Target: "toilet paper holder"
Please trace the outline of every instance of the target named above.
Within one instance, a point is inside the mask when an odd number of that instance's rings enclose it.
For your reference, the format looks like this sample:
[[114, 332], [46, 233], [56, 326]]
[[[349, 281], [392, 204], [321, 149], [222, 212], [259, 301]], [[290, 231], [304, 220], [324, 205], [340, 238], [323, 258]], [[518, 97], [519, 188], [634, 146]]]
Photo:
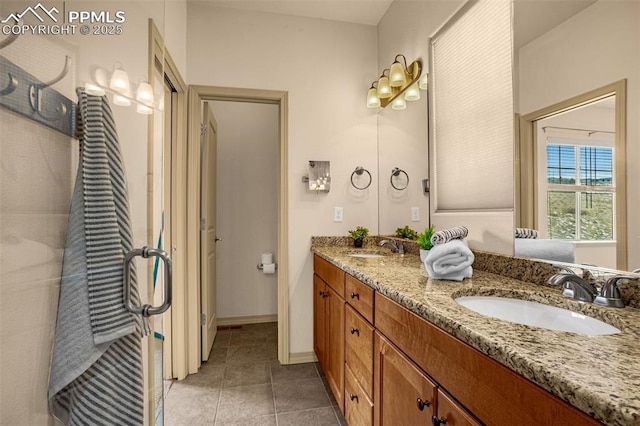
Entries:
[[[257, 269], [259, 270], [263, 270], [264, 268], [262, 263], [258, 263], [260, 264], [257, 264]], [[277, 271], [278, 267], [278, 265], [276, 262], [275, 264], [275, 268]]]

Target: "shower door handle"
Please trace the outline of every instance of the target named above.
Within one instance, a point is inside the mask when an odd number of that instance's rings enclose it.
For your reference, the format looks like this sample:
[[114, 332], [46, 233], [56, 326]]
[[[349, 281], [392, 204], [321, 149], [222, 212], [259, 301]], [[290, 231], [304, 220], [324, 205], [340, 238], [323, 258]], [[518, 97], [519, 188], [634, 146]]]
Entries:
[[[147, 317], [164, 313], [170, 307], [172, 299], [172, 264], [171, 260], [166, 252], [160, 249], [155, 249], [146, 246], [140, 249], [133, 249], [125, 255], [124, 262], [124, 303], [127, 310], [133, 313]], [[130, 263], [136, 256], [140, 256], [144, 258], [155, 257], [159, 257], [163, 262], [165, 271], [164, 276], [164, 299], [161, 305], [156, 307], [146, 304], [139, 306], [134, 305], [131, 297], [130, 268]]]

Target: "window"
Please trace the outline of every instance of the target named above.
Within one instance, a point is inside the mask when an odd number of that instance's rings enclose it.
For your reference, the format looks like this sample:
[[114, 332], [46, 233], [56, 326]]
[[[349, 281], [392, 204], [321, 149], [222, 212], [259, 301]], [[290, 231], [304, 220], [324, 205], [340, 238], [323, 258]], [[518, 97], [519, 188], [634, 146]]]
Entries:
[[613, 159], [613, 147], [594, 145], [593, 142], [571, 139], [549, 138], [546, 146], [547, 178], [547, 228], [548, 238], [583, 241], [614, 241], [615, 193]]

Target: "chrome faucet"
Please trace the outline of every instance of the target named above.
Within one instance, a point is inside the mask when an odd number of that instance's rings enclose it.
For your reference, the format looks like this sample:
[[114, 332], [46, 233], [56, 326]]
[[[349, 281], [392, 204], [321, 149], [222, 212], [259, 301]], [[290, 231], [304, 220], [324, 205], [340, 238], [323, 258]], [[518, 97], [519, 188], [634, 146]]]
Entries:
[[403, 242], [397, 242], [393, 239], [387, 239], [380, 241], [379, 246], [383, 246], [387, 245], [392, 249], [390, 250], [394, 253], [404, 254], [404, 247], [402, 243]]
[[562, 293], [564, 296], [571, 297], [575, 300], [592, 303], [598, 294], [597, 288], [592, 284], [577, 275], [573, 273], [559, 273], [552, 276], [548, 281], [549, 285], [558, 286], [562, 285], [563, 289]]
[[639, 278], [631, 276], [619, 275], [618, 276], [614, 276], [608, 279], [602, 287], [599, 295], [595, 298], [594, 303], [604, 306], [620, 308], [624, 307], [624, 301], [623, 301], [617, 284], [620, 279], [636, 280]]

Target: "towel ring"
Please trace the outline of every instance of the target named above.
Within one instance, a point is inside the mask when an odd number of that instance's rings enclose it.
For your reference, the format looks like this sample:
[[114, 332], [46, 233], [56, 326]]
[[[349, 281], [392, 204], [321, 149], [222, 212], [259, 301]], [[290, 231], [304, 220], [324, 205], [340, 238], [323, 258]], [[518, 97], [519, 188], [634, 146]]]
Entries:
[[[400, 191], [404, 190], [408, 187], [409, 183], [409, 177], [407, 173], [403, 170], [397, 167], [394, 167], [391, 173], [390, 180], [391, 186], [395, 189]], [[407, 181], [405, 185], [401, 187], [396, 186], [393, 181], [393, 178], [399, 176], [401, 173], [405, 175]]]
[[[372, 177], [369, 171], [361, 166], [357, 166], [355, 170], [352, 172], [351, 177], [351, 183], [353, 187], [359, 190], [364, 190], [368, 188], [371, 184], [372, 182]], [[369, 182], [364, 186], [362, 187], [357, 186], [354, 182], [354, 175], [356, 175], [360, 176], [364, 173], [367, 173]]]

